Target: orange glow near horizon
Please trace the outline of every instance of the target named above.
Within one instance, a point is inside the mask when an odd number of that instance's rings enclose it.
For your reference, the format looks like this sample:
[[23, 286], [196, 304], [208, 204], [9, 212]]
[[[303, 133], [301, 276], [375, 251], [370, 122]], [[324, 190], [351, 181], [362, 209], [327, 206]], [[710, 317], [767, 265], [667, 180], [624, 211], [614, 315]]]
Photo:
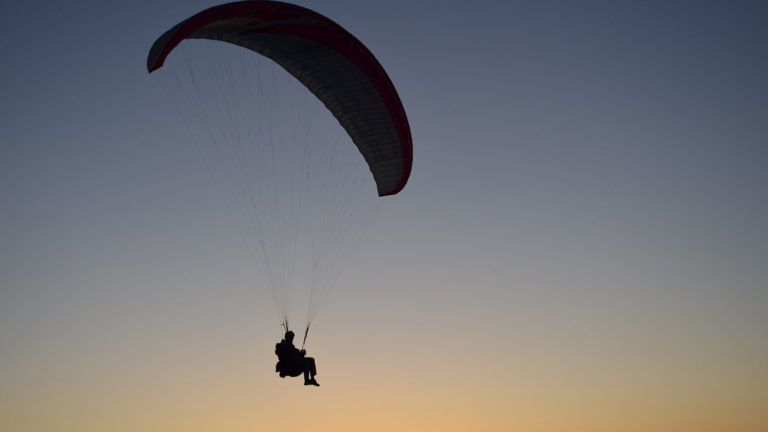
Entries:
[[[9, 430], [105, 431], [276, 431], [288, 428], [321, 431], [447, 431], [634, 432], [720, 432], [724, 430], [761, 431], [767, 423], [764, 407], [768, 385], [764, 365], [722, 354], [692, 364], [684, 351], [670, 346], [655, 353], [637, 354], [647, 347], [637, 346], [628, 351], [610, 349], [562, 358], [562, 352], [590, 345], [589, 339], [558, 340], [556, 348], [541, 340], [519, 350], [501, 346], [489, 358], [476, 355], [489, 340], [464, 336], [451, 342], [450, 335], [439, 336], [445, 351], [425, 353], [419, 337], [429, 337], [427, 332], [410, 330], [410, 341], [404, 337], [381, 343], [370, 340], [350, 345], [321, 332], [315, 341], [321, 388], [304, 387], [300, 378], [282, 380], [271, 372], [275, 362], [268, 350], [238, 344], [233, 336], [209, 351], [192, 340], [172, 348], [163, 345], [145, 346], [131, 358], [122, 358], [108, 346], [88, 363], [72, 362], [75, 352], [65, 353], [56, 361], [60, 370], [43, 370], [53, 362], [43, 359], [6, 384], [21, 389], [13, 400], [3, 399], [0, 419]], [[661, 351], [680, 360], [660, 359]], [[357, 339], [360, 333], [346, 331], [346, 335]]]

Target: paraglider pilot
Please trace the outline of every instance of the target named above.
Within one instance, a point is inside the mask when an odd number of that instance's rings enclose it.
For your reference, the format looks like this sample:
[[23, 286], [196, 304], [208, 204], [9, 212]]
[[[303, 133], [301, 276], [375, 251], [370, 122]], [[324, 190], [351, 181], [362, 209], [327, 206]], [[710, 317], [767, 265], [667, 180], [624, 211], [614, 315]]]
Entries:
[[275, 354], [277, 355], [279, 360], [276, 366], [276, 370], [282, 379], [286, 376], [295, 377], [300, 376], [303, 372], [305, 381], [303, 385], [309, 385], [320, 386], [315, 379], [316, 369], [314, 358], [310, 357], [306, 357], [306, 349], [299, 350], [293, 345], [294, 333], [290, 330], [286, 332], [283, 340], [276, 344]]

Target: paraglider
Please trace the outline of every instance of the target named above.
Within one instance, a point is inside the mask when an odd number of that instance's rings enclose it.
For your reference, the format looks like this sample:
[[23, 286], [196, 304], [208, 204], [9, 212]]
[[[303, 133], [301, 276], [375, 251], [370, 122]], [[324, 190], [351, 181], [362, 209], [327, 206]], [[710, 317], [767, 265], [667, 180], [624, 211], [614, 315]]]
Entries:
[[[206, 127], [217, 156], [229, 174], [219, 187], [234, 196], [231, 206], [240, 212], [273, 294], [286, 336], [278, 356], [283, 367], [280, 375], [296, 376], [304, 372], [307, 385], [316, 385], [314, 360], [305, 357], [303, 348], [311, 322], [347, 261], [372, 212], [361, 204], [369, 195], [366, 182], [373, 179], [378, 196], [395, 195], [404, 188], [410, 175], [412, 163], [412, 143], [409, 125], [400, 99], [388, 75], [375, 57], [361, 42], [335, 22], [318, 13], [297, 5], [273, 1], [242, 1], [212, 7], [185, 19], [160, 36], [151, 47], [147, 60], [148, 72], [159, 70], [182, 41], [202, 39], [224, 42], [242, 47], [248, 56], [268, 58], [302, 84], [333, 116], [357, 149], [370, 173], [358, 183], [343, 173], [343, 168], [358, 169], [360, 164], [345, 161], [331, 153], [337, 146], [323, 142], [317, 131], [317, 123], [291, 113], [287, 121], [288, 137], [275, 137], [276, 122], [265, 120], [281, 105], [291, 105], [279, 94], [275, 103], [264, 102], [269, 91], [281, 92], [283, 87], [261, 84], [261, 74], [242, 73], [242, 83], [235, 83], [234, 74], [240, 72], [238, 67], [228, 68], [225, 76], [215, 76], [215, 91], [189, 98], [194, 104], [196, 122]], [[302, 350], [294, 348], [288, 313], [296, 268], [307, 260], [308, 307]], [[194, 73], [185, 71], [174, 76], [177, 82], [188, 76], [194, 90], [206, 81]], [[251, 128], [245, 131], [232, 131], [234, 127]], [[220, 70], [206, 63], [205, 68]], [[307, 129], [298, 133], [300, 125]]]
[[314, 378], [317, 373], [314, 358], [306, 357], [306, 350], [303, 349], [299, 350], [293, 345], [293, 341], [295, 334], [291, 331], [287, 331], [283, 340], [276, 344], [275, 353], [278, 357], [278, 362], [276, 365], [276, 371], [282, 379], [286, 376], [296, 377], [303, 374], [305, 380], [304, 384], [309, 385], [320, 386]]
[[366, 160], [376, 182], [380, 196], [393, 195], [403, 189], [409, 177], [412, 163], [412, 145], [408, 121], [398, 95], [386, 72], [369, 50], [353, 36], [333, 21], [308, 9], [287, 3], [271, 1], [243, 1], [216, 6], [201, 12], [179, 23], [157, 39], [150, 50], [146, 66], [150, 73], [161, 67], [172, 50], [184, 39], [208, 39], [222, 41], [242, 46], [272, 59], [302, 83], [325, 104], [348, 133]]

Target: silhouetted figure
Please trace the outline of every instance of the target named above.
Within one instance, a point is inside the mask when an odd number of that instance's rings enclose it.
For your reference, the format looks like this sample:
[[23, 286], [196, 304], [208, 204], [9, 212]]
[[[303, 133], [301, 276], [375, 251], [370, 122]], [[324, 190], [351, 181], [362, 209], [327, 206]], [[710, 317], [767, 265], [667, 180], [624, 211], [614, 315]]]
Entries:
[[276, 366], [276, 370], [282, 379], [286, 376], [295, 377], [300, 376], [303, 372], [305, 381], [303, 385], [309, 385], [320, 386], [315, 379], [316, 369], [314, 358], [306, 357], [306, 351], [297, 349], [293, 344], [294, 334], [292, 331], [287, 331], [283, 340], [276, 344], [275, 352], [279, 360]]

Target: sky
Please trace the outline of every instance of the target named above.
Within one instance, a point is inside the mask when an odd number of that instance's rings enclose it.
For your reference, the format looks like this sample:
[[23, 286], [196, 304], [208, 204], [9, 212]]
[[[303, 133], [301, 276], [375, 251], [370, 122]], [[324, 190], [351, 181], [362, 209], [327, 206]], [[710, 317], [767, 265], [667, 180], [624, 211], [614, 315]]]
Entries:
[[309, 1], [298, 3], [330, 17], [359, 38], [377, 57], [395, 84], [409, 119], [414, 143], [413, 175], [401, 194], [387, 198], [318, 316], [307, 348], [318, 364], [318, 389], [274, 375], [273, 345], [282, 335], [271, 299], [212, 182], [144, 62], [151, 43], [169, 27], [214, 3], [197, 1], [74, 1], [3, 2], [0, 6], [0, 429], [18, 431], [267, 431], [304, 428], [320, 431], [375, 431], [699, 432], [768, 430], [768, 132], [768, 6], [765, 2], [655, 1]]

